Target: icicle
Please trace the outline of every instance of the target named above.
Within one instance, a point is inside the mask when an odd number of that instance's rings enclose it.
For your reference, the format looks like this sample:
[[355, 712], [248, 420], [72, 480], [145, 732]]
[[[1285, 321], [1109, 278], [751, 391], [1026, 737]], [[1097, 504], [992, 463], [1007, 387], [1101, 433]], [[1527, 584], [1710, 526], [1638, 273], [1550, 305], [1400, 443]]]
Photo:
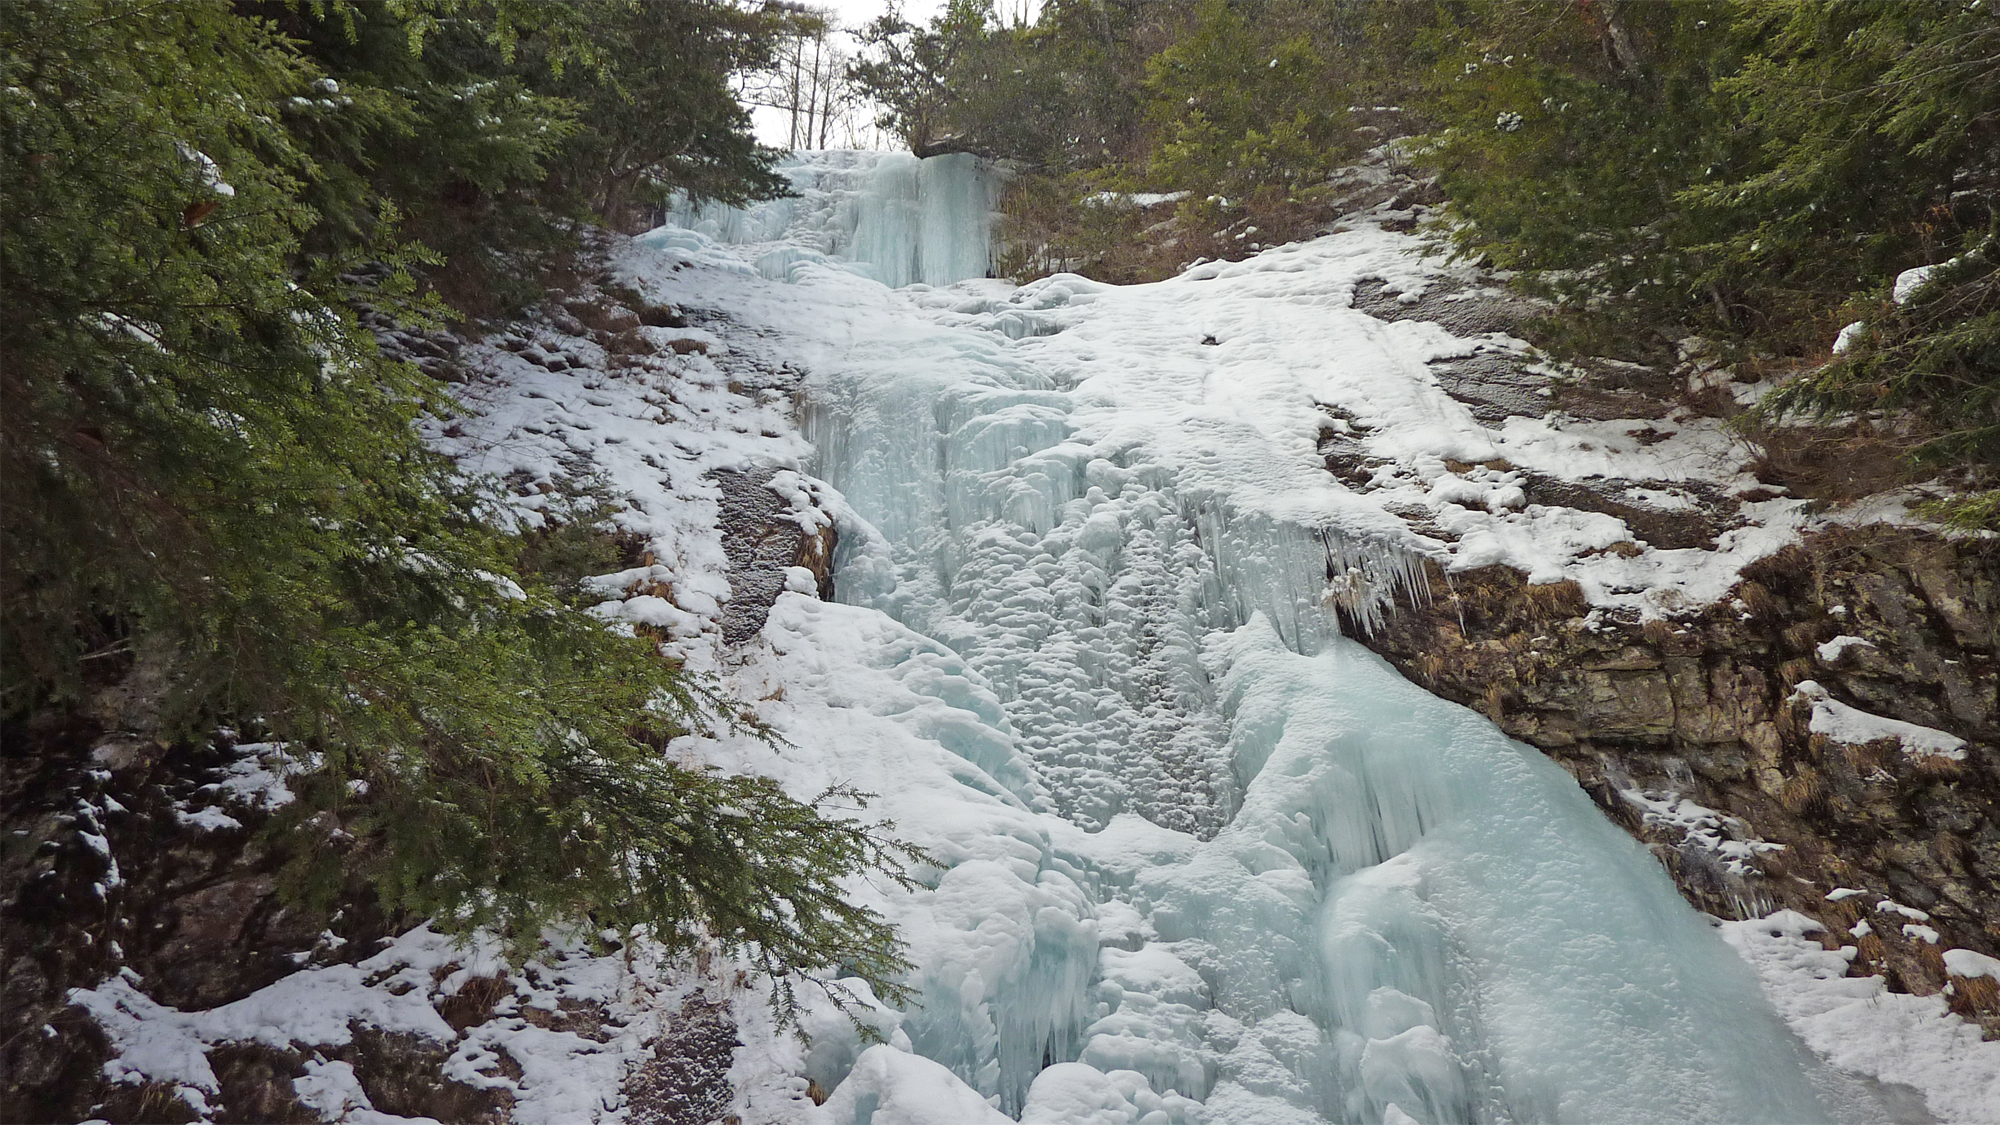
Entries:
[[1307, 656], [1320, 650], [1331, 637], [1340, 635], [1343, 618], [1364, 636], [1377, 631], [1401, 594], [1419, 607], [1430, 602], [1431, 592], [1424, 556], [1403, 544], [1374, 537], [1353, 537], [1333, 527], [1310, 528], [1260, 515], [1231, 515], [1225, 505], [1201, 504], [1189, 513], [1229, 592], [1228, 605], [1233, 623], [1246, 622], [1253, 613], [1264, 612], [1288, 647]]
[[738, 207], [711, 202], [696, 208], [681, 197], [669, 206], [665, 222], [734, 246], [786, 242], [756, 260], [757, 270], [775, 280], [785, 280], [796, 263], [818, 259], [845, 263], [893, 288], [919, 283], [935, 286], [986, 276], [990, 266], [992, 218], [1000, 182], [994, 170], [967, 153], [919, 159], [907, 152], [800, 152], [778, 165], [797, 195]]

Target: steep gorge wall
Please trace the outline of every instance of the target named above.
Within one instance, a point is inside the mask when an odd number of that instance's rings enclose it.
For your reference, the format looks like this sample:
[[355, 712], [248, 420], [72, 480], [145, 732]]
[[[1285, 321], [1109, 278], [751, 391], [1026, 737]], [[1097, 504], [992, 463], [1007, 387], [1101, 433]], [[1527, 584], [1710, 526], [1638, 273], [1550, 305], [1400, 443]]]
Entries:
[[[1674, 619], [1640, 623], [1589, 609], [1573, 582], [1531, 587], [1517, 571], [1497, 566], [1433, 578], [1431, 604], [1407, 605], [1365, 642], [1428, 691], [1482, 710], [1505, 730], [1564, 764], [1610, 816], [1655, 850], [1693, 904], [1716, 915], [1741, 918], [1788, 907], [1822, 921], [1828, 946], [1856, 945], [1853, 974], [1881, 973], [1897, 989], [1928, 995], [1948, 987], [1952, 1008], [2000, 1034], [2000, 1006], [1991, 979], [1948, 978], [1939, 951], [1957, 946], [2000, 955], [2000, 661], [2000, 542], [1942, 537], [1907, 527], [1880, 525], [1826, 530], [1746, 569], [1733, 599]], [[1813, 702], [1796, 689], [1809, 680], [1862, 710], [1948, 732], [1966, 741], [1964, 758], [1907, 753], [1893, 740], [1847, 744], [1810, 730]], [[1928, 920], [1877, 908], [1883, 898], [1929, 915]], [[1825, 650], [1822, 644], [1841, 636], [1864, 640]], [[1867, 893], [1828, 899], [1843, 886]]]

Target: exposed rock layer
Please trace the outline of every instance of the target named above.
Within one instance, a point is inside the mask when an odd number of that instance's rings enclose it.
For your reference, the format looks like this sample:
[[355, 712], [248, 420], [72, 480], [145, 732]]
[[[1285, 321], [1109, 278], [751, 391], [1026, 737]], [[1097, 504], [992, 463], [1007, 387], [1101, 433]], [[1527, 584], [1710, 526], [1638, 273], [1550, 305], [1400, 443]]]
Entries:
[[[1719, 916], [1742, 917], [1784, 906], [1825, 922], [1829, 946], [1856, 945], [1855, 973], [1884, 973], [1893, 986], [1928, 995], [1948, 984], [1939, 950], [1953, 946], [2000, 954], [2000, 663], [2000, 544], [1880, 525], [1825, 531], [1747, 569], [1733, 599], [1669, 621], [1639, 622], [1589, 610], [1573, 583], [1533, 586], [1504, 566], [1433, 578], [1434, 603], [1405, 607], [1366, 642], [1421, 686], [1485, 712], [1509, 734], [1542, 749], [1572, 772], [1612, 818], [1652, 846], [1694, 904]], [[1809, 679], [1861, 710], [1947, 732], [1967, 741], [1963, 759], [1907, 752], [1892, 739], [1849, 745], [1809, 730], [1813, 704], [1794, 690]], [[1953, 981], [1953, 1007], [2000, 1031], [2000, 1011], [1982, 982]], [[1929, 914], [1927, 923], [1876, 906], [1884, 899]], [[1868, 892], [1830, 902], [1827, 893], [1843, 886]], [[1861, 638], [1825, 650], [1820, 646], [1840, 636]]]

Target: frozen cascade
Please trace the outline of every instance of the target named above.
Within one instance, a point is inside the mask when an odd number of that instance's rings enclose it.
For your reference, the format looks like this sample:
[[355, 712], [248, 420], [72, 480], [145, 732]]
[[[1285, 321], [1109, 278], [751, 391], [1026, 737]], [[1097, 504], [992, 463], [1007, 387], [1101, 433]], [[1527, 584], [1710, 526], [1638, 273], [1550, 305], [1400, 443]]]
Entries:
[[[1319, 537], [1264, 519], [1225, 520], [1177, 493], [1172, 474], [1133, 452], [1122, 466], [1097, 457], [1069, 431], [1060, 393], [1028, 369], [1009, 387], [1003, 349], [970, 339], [958, 370], [902, 371], [827, 387], [816, 426], [826, 459], [819, 469], [881, 536], [854, 535], [835, 581], [845, 600], [878, 608], [952, 648], [998, 694], [1017, 743], [1033, 757], [1060, 813], [1095, 832], [1078, 850], [1105, 944], [1094, 967], [1040, 943], [1036, 963], [994, 1006], [1023, 1009], [1028, 1042], [998, 1043], [996, 1082], [963, 1052], [962, 993], [904, 1024], [916, 1046], [1016, 1112], [1042, 1063], [1074, 1058], [1103, 1072], [1138, 1071], [1153, 1089], [1206, 1099], [1208, 1122], [1351, 1121], [1799, 1121], [1819, 1117], [1802, 1055], [1740, 962], [1683, 902], [1651, 856], [1604, 819], [1564, 772], [1471, 712], [1428, 696], [1336, 630], [1324, 602], [1328, 552]], [[1135, 866], [1116, 854], [1138, 845], [1178, 861]], [[1393, 571], [1397, 560], [1345, 551], [1349, 565]]]
[[[1340, 614], [1365, 628], [1397, 585], [1418, 588], [1424, 544], [1330, 478], [1315, 452], [1322, 407], [1343, 391], [1303, 391], [1318, 370], [1400, 360], [1361, 344], [1406, 341], [1347, 308], [1368, 261], [1326, 270], [1326, 294], [1250, 270], [1236, 289], [1198, 287], [1215, 272], [1123, 291], [1060, 275], [1014, 291], [994, 282], [892, 295], [832, 282], [819, 270], [860, 226], [840, 199], [805, 218], [744, 215], [756, 235], [708, 228], [753, 249], [759, 273], [821, 293], [807, 424], [817, 475], [839, 492], [838, 605], [787, 594], [765, 632], [777, 652], [961, 760], [953, 772], [984, 804], [911, 803], [890, 811], [941, 855], [933, 889], [902, 907], [921, 1004], [883, 1017], [902, 1046], [815, 1050], [814, 1077], [835, 1092], [825, 1108], [837, 1125], [975, 1119], [978, 1097], [1025, 1122], [1244, 1125], [1322, 1122], [1801, 1122], [1834, 1117], [1814, 1092], [1827, 1078], [1765, 1000], [1750, 969], [1680, 897], [1651, 855], [1608, 822], [1563, 770], [1467, 709], [1432, 698], [1339, 631]], [[1233, 386], [1165, 349], [1107, 363], [1120, 344], [1232, 300], [1276, 330], [1291, 316], [1347, 331], [1355, 347], [1242, 368]], [[915, 228], [882, 244], [919, 246], [936, 218], [903, 213]], [[1420, 419], [1453, 406], [1425, 399], [1403, 413]], [[666, 247], [692, 235], [656, 232], [641, 243]]]
[[727, 244], [765, 248], [755, 259], [759, 271], [781, 281], [799, 261], [834, 261], [890, 286], [942, 285], [987, 275], [990, 264], [989, 228], [999, 180], [994, 171], [970, 154], [950, 154], [921, 159], [905, 152], [800, 151], [782, 162], [776, 169], [790, 181], [795, 196], [738, 207], [715, 203], [693, 207], [682, 201], [669, 210], [669, 222]]

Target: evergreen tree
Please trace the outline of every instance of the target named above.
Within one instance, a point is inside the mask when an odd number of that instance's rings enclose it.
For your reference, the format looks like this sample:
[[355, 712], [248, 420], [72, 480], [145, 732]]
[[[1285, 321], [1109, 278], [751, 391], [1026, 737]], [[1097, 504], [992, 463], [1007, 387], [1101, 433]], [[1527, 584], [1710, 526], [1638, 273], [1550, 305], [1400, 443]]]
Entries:
[[1242, 198], [1254, 194], [1291, 195], [1323, 180], [1349, 154], [1340, 85], [1328, 83], [1327, 64], [1306, 35], [1288, 30], [1281, 21], [1253, 21], [1226, 0], [1203, 0], [1187, 33], [1147, 61], [1144, 110], [1155, 135], [1147, 175], [1161, 187]]
[[[1763, 138], [1763, 160], [1755, 175], [1689, 193], [1693, 203], [1735, 219], [1730, 237], [1712, 247], [1721, 266], [1762, 288], [1757, 295], [1791, 304], [1795, 321], [1821, 345], [1831, 328], [1827, 317], [1810, 315], [1853, 293], [1848, 309], [1870, 324], [1851, 351], [1775, 395], [1765, 414], [1804, 413], [1827, 421], [1881, 409], [1915, 422], [1905, 439], [1920, 464], [1984, 466], [1989, 474], [2000, 465], [2000, 189], [2000, 18], [1978, 3], [1809, 5], [1760, 1], [1743, 5], [1740, 31], [1759, 45], [1740, 76], [1722, 84]], [[1948, 519], [2000, 530], [2000, 491], [1942, 508]], [[1890, 300], [1890, 282], [1904, 269], [1935, 264], [1927, 283], [1901, 303]]]
[[849, 73], [867, 94], [884, 108], [878, 126], [902, 138], [920, 156], [966, 145], [958, 133], [957, 111], [969, 72], [961, 63], [985, 41], [993, 18], [992, 0], [952, 0], [924, 27], [910, 22], [892, 0], [884, 13], [864, 28], [858, 38], [877, 55], [857, 63]]
[[[1422, 108], [1438, 123], [1423, 158], [1438, 173], [1452, 219], [1446, 233], [1462, 252], [1490, 257], [1503, 268], [1527, 271], [1529, 283], [1581, 313], [1616, 299], [1630, 324], [1672, 324], [1706, 306], [1728, 318], [1729, 302], [1711, 288], [1693, 248], [1712, 237], [1677, 200], [1689, 185], [1727, 175], [1750, 147], [1733, 129], [1713, 82], [1736, 66], [1737, 51], [1724, 3], [1580, 5], [1552, 0], [1485, 0], [1438, 10], [1437, 21], [1418, 40], [1428, 70]], [[1654, 345], [1686, 333], [1668, 327]]]
[[771, 169], [780, 153], [754, 141], [748, 115], [729, 87], [730, 74], [769, 68], [777, 41], [804, 17], [778, 8], [752, 10], [706, 0], [650, 0], [644, 3], [586, 5], [584, 30], [600, 50], [598, 66], [539, 67], [547, 75], [536, 84], [577, 106], [582, 125], [566, 142], [552, 166], [557, 188], [570, 192], [590, 215], [629, 229], [637, 208], [663, 203], [671, 193], [738, 204], [783, 195], [788, 184]]
[[[1448, 233], [1462, 251], [1485, 254], [1565, 302], [1567, 325], [1592, 339], [1650, 340], [1656, 350], [1690, 331], [1723, 338], [1742, 352], [1823, 357], [1846, 308], [1874, 324], [1857, 348], [1781, 391], [1760, 417], [1802, 412], [1830, 421], [1886, 409], [1907, 424], [1905, 443], [1920, 462], [1992, 467], [1997, 383], [1991, 270], [1980, 265], [1994, 236], [2000, 180], [2000, 23], [1980, 2], [1737, 0], [1721, 3], [1579, 5], [1493, 0], [1441, 9], [1423, 41], [1432, 58], [1427, 110], [1441, 121], [1427, 158], [1439, 171], [1454, 219]], [[1904, 269], [1948, 259], [1925, 299], [1899, 307], [1888, 300], [1890, 281]]]
[[[170, 682], [157, 734], [198, 738], [220, 721], [251, 721], [319, 756], [298, 803], [273, 828], [295, 890], [310, 897], [352, 871], [372, 880], [389, 906], [433, 917], [446, 929], [494, 928], [529, 949], [545, 922], [641, 928], [673, 946], [715, 941], [778, 974], [842, 968], [898, 996], [899, 948], [885, 922], [839, 898], [840, 880], [907, 855], [875, 829], [788, 798], [767, 780], [720, 777], [664, 758], [666, 740], [727, 719], [649, 640], [613, 632], [515, 564], [521, 544], [486, 521], [492, 496], [422, 444], [414, 422], [449, 405], [412, 367], [383, 359], [346, 309], [355, 298], [421, 315], [407, 271], [359, 293], [342, 276], [354, 260], [405, 262], [370, 209], [392, 210], [367, 139], [458, 113], [402, 91], [347, 89], [266, 19], [215, 1], [139, 5], [112, 0], [25, 0], [0, 7], [0, 471], [7, 483], [0, 509], [0, 715], [12, 729], [60, 715], [143, 658]], [[489, 130], [502, 184], [548, 155]], [[303, 254], [306, 236], [363, 242], [348, 259]], [[332, 235], [307, 197], [347, 209]], [[455, 31], [440, 19], [424, 47], [446, 49]]]

